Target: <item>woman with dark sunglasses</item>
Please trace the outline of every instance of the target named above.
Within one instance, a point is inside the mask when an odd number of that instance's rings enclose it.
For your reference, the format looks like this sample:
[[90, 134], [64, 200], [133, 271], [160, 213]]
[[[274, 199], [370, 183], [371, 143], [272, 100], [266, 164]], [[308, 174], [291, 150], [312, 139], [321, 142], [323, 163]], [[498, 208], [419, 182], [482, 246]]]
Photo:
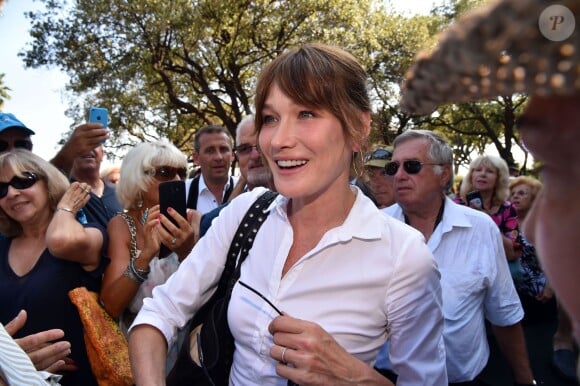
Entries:
[[[418, 232], [386, 216], [357, 188], [349, 184], [351, 167], [361, 176], [363, 168], [361, 156], [370, 128], [370, 100], [367, 90], [367, 74], [354, 57], [342, 49], [322, 44], [306, 44], [283, 53], [264, 69], [258, 79], [255, 106], [259, 148], [272, 172], [276, 189], [280, 193], [268, 209], [269, 214], [255, 237], [253, 245], [241, 267], [240, 282], [234, 285], [228, 310], [228, 323], [236, 344], [229, 376], [229, 385], [285, 385], [289, 381], [301, 385], [393, 385], [390, 381], [374, 370], [372, 364], [385, 341], [390, 335], [392, 357], [399, 376], [397, 385], [447, 385], [442, 333], [441, 289], [435, 261]], [[225, 208], [177, 271], [143, 306], [133, 325], [128, 341], [136, 385], [164, 385], [165, 347], [175, 340], [175, 331], [186, 323], [213, 293], [219, 280], [234, 233], [251, 204], [264, 192], [264, 188], [255, 188], [250, 192], [240, 195]]]
[[[140, 143], [126, 154], [121, 165], [120, 178], [116, 186], [116, 195], [126, 212], [112, 218], [107, 229], [110, 240], [108, 253], [111, 261], [104, 272], [101, 296], [102, 305], [113, 318], [120, 318], [121, 329], [125, 333], [142, 305], [144, 298], [150, 297], [154, 287], [164, 282], [178, 267], [180, 262], [189, 252], [194, 245], [196, 232], [192, 224], [194, 213], [190, 211], [187, 220], [175, 211], [169, 212], [179, 226], [174, 225], [168, 218], [159, 213], [159, 184], [166, 181], [185, 180], [187, 172], [187, 158], [179, 149], [167, 142]], [[172, 252], [169, 256], [159, 256], [162, 243]], [[132, 247], [136, 253], [132, 256]]]
[[90, 189], [85, 183], [69, 183], [65, 176], [55, 167], [27, 150], [16, 149], [0, 156], [0, 231], [4, 236], [0, 241], [0, 322], [5, 324], [11, 320], [24, 308], [28, 316], [25, 326], [16, 334], [16, 338], [51, 329], [60, 329], [64, 331], [64, 340], [70, 342], [70, 353], [61, 367], [56, 371], [64, 377], [59, 381], [63, 385], [96, 385], [87, 357], [82, 326], [77, 310], [68, 297], [68, 291], [83, 285], [93, 291], [99, 291], [103, 257], [107, 239], [105, 230], [97, 224], [82, 224], [77, 221], [76, 214], [88, 201]]

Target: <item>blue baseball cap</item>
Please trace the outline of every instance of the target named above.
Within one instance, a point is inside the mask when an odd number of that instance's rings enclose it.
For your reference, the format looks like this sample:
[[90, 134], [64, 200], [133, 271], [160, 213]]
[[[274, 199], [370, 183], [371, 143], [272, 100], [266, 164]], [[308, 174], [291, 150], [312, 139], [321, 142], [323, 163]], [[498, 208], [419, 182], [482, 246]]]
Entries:
[[12, 114], [8, 113], [4, 113], [0, 112], [0, 133], [7, 129], [12, 128], [17, 128], [21, 130], [28, 135], [33, 135], [36, 133], [28, 128]]

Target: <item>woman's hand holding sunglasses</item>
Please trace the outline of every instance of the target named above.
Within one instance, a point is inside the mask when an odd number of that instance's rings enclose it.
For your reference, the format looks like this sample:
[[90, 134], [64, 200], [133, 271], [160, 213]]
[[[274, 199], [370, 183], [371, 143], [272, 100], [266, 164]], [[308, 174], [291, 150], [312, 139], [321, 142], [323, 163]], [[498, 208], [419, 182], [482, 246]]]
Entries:
[[374, 370], [348, 353], [333, 337], [320, 326], [315, 323], [294, 318], [286, 314], [284, 314], [275, 318], [269, 325], [269, 331], [273, 335], [274, 345], [270, 351], [270, 356], [277, 361], [276, 370], [277, 374], [292, 381], [296, 385], [306, 386], [313, 385], [364, 384], [369, 381], [370, 377], [375, 377]]

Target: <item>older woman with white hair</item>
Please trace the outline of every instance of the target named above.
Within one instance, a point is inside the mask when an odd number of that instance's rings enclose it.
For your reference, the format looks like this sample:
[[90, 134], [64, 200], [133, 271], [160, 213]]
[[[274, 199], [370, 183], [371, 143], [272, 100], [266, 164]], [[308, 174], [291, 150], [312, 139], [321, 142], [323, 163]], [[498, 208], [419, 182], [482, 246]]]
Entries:
[[[170, 214], [179, 226], [174, 225], [167, 217], [160, 215], [158, 186], [161, 182], [184, 179], [187, 173], [187, 157], [178, 149], [168, 142], [140, 143], [126, 154], [121, 166], [121, 177], [116, 188], [117, 197], [126, 212], [118, 215], [111, 220], [108, 227], [110, 241], [108, 253], [111, 261], [104, 273], [101, 298], [104, 307], [111, 316], [120, 319], [121, 328], [125, 333], [142, 304], [144, 298], [150, 296], [154, 287], [164, 282], [179, 267], [179, 262], [189, 253], [195, 242], [195, 231], [190, 222], [173, 210]], [[160, 259], [159, 252], [162, 243], [174, 253]]]

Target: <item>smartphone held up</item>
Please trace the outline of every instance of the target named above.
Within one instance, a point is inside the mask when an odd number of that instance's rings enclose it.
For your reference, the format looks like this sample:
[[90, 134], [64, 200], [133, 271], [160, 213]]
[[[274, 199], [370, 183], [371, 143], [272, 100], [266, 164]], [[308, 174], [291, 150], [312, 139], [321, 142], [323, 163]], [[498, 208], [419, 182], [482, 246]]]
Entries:
[[[89, 110], [89, 118], [88, 122], [93, 123], [98, 123], [102, 124], [105, 129], [108, 128], [108, 111], [106, 108], [98, 107], [91, 107]], [[105, 142], [101, 142], [102, 145]]]
[[[178, 226], [177, 222], [172, 217], [168, 212], [168, 208], [172, 208], [175, 212], [179, 213], [182, 217], [187, 218], [186, 207], [185, 184], [184, 180], [177, 180], [173, 181], [160, 182], [159, 186], [159, 197], [160, 213], [173, 222], [174, 225]], [[159, 258], [167, 257], [172, 252], [166, 246], [162, 244], [160, 249]]]
[[473, 190], [475, 191], [467, 192], [466, 197], [467, 203], [470, 207], [480, 209], [484, 209], [483, 200], [481, 194], [478, 190]]

